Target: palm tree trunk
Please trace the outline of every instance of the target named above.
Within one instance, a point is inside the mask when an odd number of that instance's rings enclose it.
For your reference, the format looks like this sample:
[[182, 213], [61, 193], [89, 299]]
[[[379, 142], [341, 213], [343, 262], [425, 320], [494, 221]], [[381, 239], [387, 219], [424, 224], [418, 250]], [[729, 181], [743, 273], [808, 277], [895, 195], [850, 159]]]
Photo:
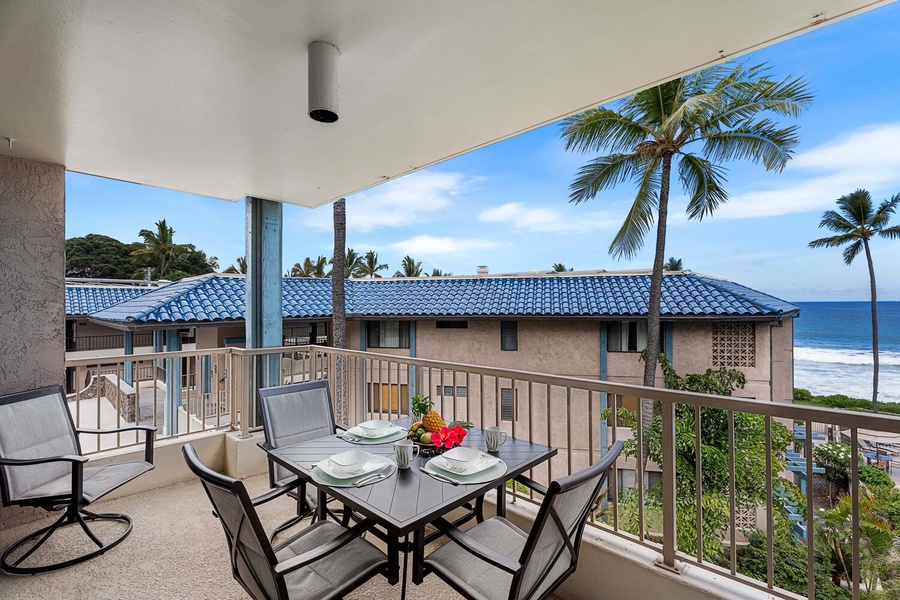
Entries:
[[867, 260], [870, 278], [872, 329], [873, 359], [873, 392], [872, 399], [874, 412], [878, 413], [878, 405], [877, 401], [878, 393], [879, 365], [879, 354], [878, 331], [877, 310], [876, 283], [873, 263], [869, 246], [867, 239], [863, 239]]
[[[346, 262], [346, 214], [345, 201], [342, 197], [333, 204], [334, 236], [334, 249], [332, 275], [333, 327], [333, 345], [338, 348], [346, 348], [345, 274]], [[335, 360], [335, 378], [334, 383], [336, 411], [338, 421], [342, 423], [348, 423], [349, 412], [348, 393], [348, 377], [346, 361], [343, 356], [337, 356]]]
[[[668, 201], [671, 173], [672, 156], [665, 156], [663, 159], [659, 197], [657, 233], [655, 253], [650, 286], [647, 332], [647, 345], [645, 355], [643, 385], [647, 387], [654, 387], [658, 360], [657, 356], [660, 346], [660, 327], [661, 289], [663, 274], [663, 267], [665, 260], [665, 249]], [[641, 421], [645, 432], [652, 426], [653, 410], [653, 399], [643, 399]], [[644, 440], [644, 460], [647, 461], [646, 444]]]

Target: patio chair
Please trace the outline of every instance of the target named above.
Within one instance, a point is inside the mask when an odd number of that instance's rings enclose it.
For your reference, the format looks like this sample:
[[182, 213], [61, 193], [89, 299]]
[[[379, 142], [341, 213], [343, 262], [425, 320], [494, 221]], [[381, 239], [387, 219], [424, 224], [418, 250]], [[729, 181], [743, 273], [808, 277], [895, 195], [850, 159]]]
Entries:
[[[109, 430], [75, 429], [62, 386], [56, 385], [0, 397], [0, 489], [4, 507], [13, 505], [37, 507], [50, 511], [63, 510], [63, 514], [52, 524], [37, 531], [16, 542], [5, 551], [0, 562], [1, 569], [14, 574], [33, 574], [51, 571], [74, 565], [98, 556], [123, 541], [132, 531], [132, 521], [127, 515], [110, 513], [95, 514], [83, 508], [152, 468], [155, 427], [133, 426]], [[145, 431], [144, 460], [92, 466], [84, 464], [89, 460], [82, 455], [78, 434], [106, 434], [127, 431]], [[22, 566], [57, 530], [77, 523], [98, 549], [59, 562], [38, 566]], [[87, 524], [95, 521], [118, 521], [127, 525], [125, 531], [111, 541], [103, 542]], [[25, 551], [15, 558], [20, 549]]]
[[579, 550], [587, 518], [596, 505], [602, 488], [607, 480], [612, 466], [623, 448], [623, 442], [617, 441], [598, 463], [579, 472], [554, 481], [546, 488], [524, 476], [516, 477], [517, 481], [545, 496], [529, 535], [505, 519], [495, 516], [463, 532], [444, 519], [433, 523], [450, 538], [447, 543], [430, 554], [425, 561], [426, 572], [436, 574], [464, 597], [471, 600], [539, 600], [547, 597], [570, 575], [576, 570]]
[[323, 600], [339, 598], [379, 573], [387, 572], [387, 556], [360, 536], [374, 524], [366, 519], [349, 529], [330, 521], [319, 521], [277, 547], [273, 547], [267, 538], [256, 511], [256, 506], [286, 493], [292, 488], [284, 486], [256, 499], [251, 498], [242, 482], [216, 472], [203, 465], [191, 443], [181, 449], [191, 471], [199, 477], [226, 535], [232, 575], [252, 598], [260, 600]]
[[[334, 422], [333, 409], [327, 380], [323, 380], [259, 389], [259, 395], [265, 441], [258, 444], [263, 450], [267, 451], [335, 434], [337, 430], [345, 430]], [[293, 526], [312, 513], [314, 521], [317, 500], [315, 491], [307, 493], [306, 482], [269, 458], [269, 484], [272, 489], [287, 486], [291, 487], [290, 495], [297, 499], [297, 515], [278, 526], [272, 533], [272, 540], [281, 532]], [[348, 525], [351, 512], [344, 509], [341, 520], [344, 526]]]

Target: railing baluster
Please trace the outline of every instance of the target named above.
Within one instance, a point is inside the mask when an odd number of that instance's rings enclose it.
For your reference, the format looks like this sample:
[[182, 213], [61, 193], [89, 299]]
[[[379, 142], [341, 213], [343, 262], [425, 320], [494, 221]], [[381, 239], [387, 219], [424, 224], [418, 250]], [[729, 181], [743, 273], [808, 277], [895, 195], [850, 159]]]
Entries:
[[[851, 532], [852, 573], [855, 575], [860, 573], [860, 524], [859, 495], [860, 491], [859, 472], [858, 430], [854, 426], [851, 430], [851, 478], [850, 482], [852, 527]], [[860, 600], [860, 576], [854, 576], [851, 586], [852, 600]], [[808, 518], [808, 532], [812, 527], [812, 518]]]
[[[593, 418], [593, 392], [588, 390], [587, 393], [588, 417], [587, 421], [588, 437], [588, 465], [594, 465], [594, 460], [593, 425], [594, 427]], [[591, 510], [590, 517], [590, 521], [595, 522], [595, 512]]]
[[571, 423], [572, 419], [571, 412], [571, 386], [565, 387], [566, 393], [566, 419], [567, 441], [567, 474], [572, 475], [572, 457], [573, 453], [572, 442], [572, 434]]
[[644, 493], [643, 470], [644, 466], [643, 451], [643, 425], [642, 421], [643, 411], [643, 398], [637, 398], [637, 427], [636, 450], [635, 479], [635, 486], [637, 490], [638, 498], [638, 506], [639, 540], [643, 543], [645, 535], [644, 508]]
[[517, 382], [515, 379], [510, 379], [511, 385], [510, 389], [511, 391], [512, 411], [511, 434], [512, 439], [516, 437], [516, 424], [518, 420], [518, 405]]
[[702, 502], [703, 496], [702, 473], [702, 453], [701, 408], [697, 405], [694, 409], [695, 429], [695, 482], [696, 504], [697, 560], [702, 561], [704, 557], [704, 548], [702, 532], [703, 528], [703, 511]]
[[[533, 417], [533, 382], [529, 380], [528, 385], [528, 442], [534, 442]], [[529, 497], [532, 501], [534, 498], [534, 491], [529, 487]], [[533, 479], [534, 477], [533, 468], [529, 470], [529, 478]]]
[[674, 403], [662, 401], [661, 405], [662, 419], [662, 459], [663, 463], [662, 484], [663, 522], [663, 566], [669, 569], [675, 569], [675, 554], [677, 545], [676, 532], [676, 488], [675, 425], [675, 407]]
[[[547, 440], [546, 445], [552, 447], [551, 438], [552, 440], [551, 405], [551, 399], [552, 389], [549, 383], [546, 386], [546, 413], [545, 411], [547, 426]], [[548, 475], [547, 483], [552, 482], [552, 470], [553, 460], [551, 459], [547, 461]]]
[[765, 424], [766, 470], [766, 513], [767, 563], [767, 586], [770, 590], [774, 588], [774, 538], [775, 534], [774, 525], [774, 494], [773, 471], [772, 442], [772, 418], [767, 415], [764, 420]]
[[729, 469], [729, 499], [730, 531], [730, 564], [731, 574], [734, 575], [737, 571], [736, 536], [736, 476], [735, 453], [735, 416], [733, 410], [727, 411], [728, 423], [728, 431], [729, 449], [728, 453]]
[[453, 393], [452, 397], [453, 415], [451, 421], [458, 419], [457, 410], [457, 373], [456, 369], [453, 369], [452, 374], [452, 387]]
[[[612, 478], [610, 484], [613, 491], [612, 496], [614, 500], [613, 519], [613, 528], [617, 533], [619, 529], [618, 522], [618, 517], [620, 501], [619, 497], [618, 480], [618, 466], [617, 462], [614, 464]], [[611, 438], [613, 445], [617, 440], [617, 394], [608, 394], [608, 399], [611, 400], [611, 417], [610, 421], [612, 425]]]
[[805, 421], [806, 431], [805, 449], [806, 457], [806, 474], [805, 478], [806, 484], [807, 512], [807, 557], [808, 597], [811, 599], [815, 598], [815, 562], [814, 531], [814, 519], [815, 515], [813, 481], [813, 434], [812, 423], [809, 419]]

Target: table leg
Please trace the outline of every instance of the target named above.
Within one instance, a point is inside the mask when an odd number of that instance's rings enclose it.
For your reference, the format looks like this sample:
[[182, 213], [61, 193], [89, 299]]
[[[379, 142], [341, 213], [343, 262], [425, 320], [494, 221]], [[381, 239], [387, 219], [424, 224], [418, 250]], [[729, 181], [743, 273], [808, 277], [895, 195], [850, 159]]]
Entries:
[[388, 533], [387, 544], [387, 556], [388, 560], [387, 573], [387, 580], [390, 585], [396, 585], [399, 581], [399, 576], [400, 566], [399, 564], [400, 542], [398, 538], [390, 533]]
[[407, 580], [409, 549], [409, 535], [407, 534], [404, 539], [403, 556], [403, 564], [401, 586], [401, 600], [406, 600]]
[[318, 489], [317, 500], [318, 519], [322, 521], [327, 520], [327, 495], [324, 490]]
[[413, 565], [412, 580], [414, 584], [419, 585], [424, 581], [424, 567], [425, 529], [423, 527], [414, 531], [413, 546], [412, 550], [413, 554]]
[[497, 516], [502, 517], [506, 517], [506, 488], [505, 482], [497, 487], [497, 507], [496, 512]]

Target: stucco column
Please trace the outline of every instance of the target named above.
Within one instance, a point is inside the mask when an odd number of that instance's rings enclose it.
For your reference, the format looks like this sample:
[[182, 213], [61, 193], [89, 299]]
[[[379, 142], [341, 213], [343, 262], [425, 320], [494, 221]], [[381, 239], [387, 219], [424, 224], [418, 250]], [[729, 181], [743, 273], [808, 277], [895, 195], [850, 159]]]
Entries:
[[0, 156], [0, 278], [3, 288], [0, 300], [0, 395], [53, 384], [65, 384], [65, 325], [64, 302], [65, 254], [65, 167], [6, 156]]

